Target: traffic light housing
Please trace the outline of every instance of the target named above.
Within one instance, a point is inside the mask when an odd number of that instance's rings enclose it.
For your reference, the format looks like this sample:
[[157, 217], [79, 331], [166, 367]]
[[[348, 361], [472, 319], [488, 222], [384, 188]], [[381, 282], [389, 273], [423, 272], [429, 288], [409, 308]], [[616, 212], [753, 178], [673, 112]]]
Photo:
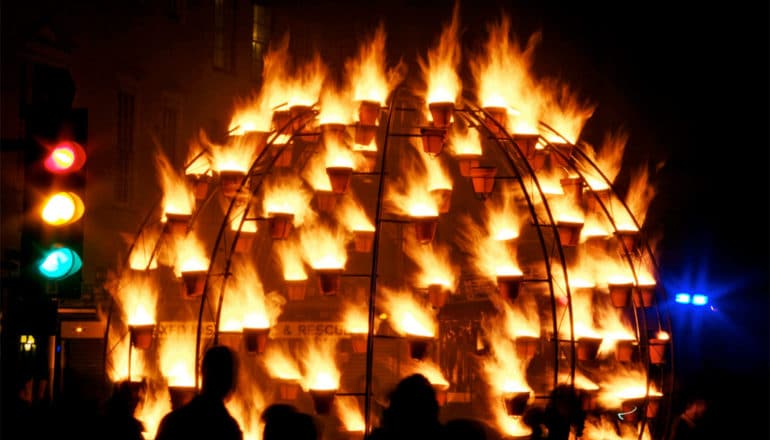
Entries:
[[22, 234], [22, 259], [26, 290], [62, 298], [81, 298], [83, 240], [85, 207], [87, 124], [88, 117], [86, 109], [71, 109], [64, 111], [41, 111], [32, 115], [25, 156], [25, 219]]

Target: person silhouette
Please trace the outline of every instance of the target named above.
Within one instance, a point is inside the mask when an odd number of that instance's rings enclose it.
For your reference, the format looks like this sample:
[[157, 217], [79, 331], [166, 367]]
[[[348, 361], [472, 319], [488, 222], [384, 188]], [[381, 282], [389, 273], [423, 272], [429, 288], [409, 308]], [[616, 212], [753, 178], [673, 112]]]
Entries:
[[234, 352], [227, 347], [222, 345], [209, 348], [204, 355], [201, 368], [202, 377], [201, 392], [185, 405], [169, 413], [162, 419], [155, 440], [181, 440], [204, 439], [231, 440], [242, 440], [243, 434], [238, 424], [226, 409], [224, 401], [234, 389], [236, 373], [236, 361]]
[[312, 416], [298, 411], [294, 406], [286, 404], [272, 404], [263, 411], [261, 418], [264, 424], [263, 436], [263, 440], [282, 440], [286, 439], [299, 440], [317, 440], [319, 432], [314, 420]]
[[133, 416], [135, 411], [142, 398], [146, 385], [144, 382], [137, 384], [133, 384], [126, 380], [116, 384], [113, 393], [106, 402], [102, 426], [101, 429], [103, 437], [118, 440], [143, 440], [144, 424]]
[[389, 395], [389, 405], [383, 412], [381, 426], [373, 430], [368, 439], [373, 440], [398, 440], [437, 439], [442, 437], [442, 427], [439, 420], [439, 407], [434, 389], [426, 377], [420, 374], [413, 374], [401, 380]]
[[488, 440], [488, 427], [483, 423], [474, 419], [464, 418], [457, 418], [448, 421], [444, 424], [443, 431], [443, 439], [448, 440]]
[[582, 409], [580, 399], [575, 389], [569, 385], [562, 384], [553, 389], [549, 397], [549, 401], [543, 413], [542, 419], [548, 433], [546, 438], [556, 440], [567, 440], [570, 436], [571, 429], [574, 429], [576, 438], [580, 438], [583, 432], [586, 414]]

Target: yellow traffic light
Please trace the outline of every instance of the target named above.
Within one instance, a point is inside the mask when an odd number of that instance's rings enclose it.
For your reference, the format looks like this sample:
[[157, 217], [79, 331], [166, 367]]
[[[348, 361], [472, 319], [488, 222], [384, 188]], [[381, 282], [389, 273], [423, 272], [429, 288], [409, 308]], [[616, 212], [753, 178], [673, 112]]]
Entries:
[[44, 204], [41, 214], [42, 219], [47, 223], [54, 226], [60, 226], [72, 223], [80, 219], [84, 212], [84, 205], [82, 200], [77, 194], [70, 192], [59, 192], [47, 199]]

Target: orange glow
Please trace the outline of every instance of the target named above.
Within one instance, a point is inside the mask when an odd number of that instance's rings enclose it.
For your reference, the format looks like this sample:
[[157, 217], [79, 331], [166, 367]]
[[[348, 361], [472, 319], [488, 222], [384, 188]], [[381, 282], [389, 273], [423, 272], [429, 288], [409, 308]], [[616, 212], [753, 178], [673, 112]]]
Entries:
[[138, 237], [135, 241], [129, 257], [129, 267], [134, 270], [138, 270], [153, 269], [157, 268], [158, 264], [157, 258], [153, 258], [153, 251], [157, 242], [160, 237], [160, 230], [151, 228], [144, 228]]
[[[589, 379], [579, 371], [575, 371], [575, 375], [574, 379], [575, 387], [578, 390], [594, 391], [599, 389], [598, 385]], [[571, 382], [570, 376], [567, 374], [563, 374], [559, 376], [559, 384], [565, 384], [569, 385]]]
[[166, 213], [175, 214], [184, 214], [188, 215], [192, 214], [195, 204], [195, 196], [188, 186], [185, 175], [179, 174], [170, 162], [163, 151], [158, 151], [155, 156], [156, 164], [163, 193], [163, 203], [164, 217]]
[[257, 328], [262, 329], [272, 327], [282, 312], [286, 299], [276, 292], [265, 293], [254, 262], [246, 262], [236, 261], [232, 268], [233, 272], [232, 277], [228, 278], [223, 299], [219, 327], [219, 331], [230, 332], [239, 332], [246, 328]]
[[548, 204], [555, 221], [559, 222], [576, 223], [585, 223], [585, 215], [582, 209], [576, 201], [569, 197], [561, 196], [548, 197]]
[[155, 438], [158, 428], [163, 417], [171, 411], [171, 402], [169, 393], [167, 387], [154, 386], [148, 386], [144, 396], [144, 400], [136, 407], [134, 414], [135, 417], [142, 422], [144, 429], [143, 433], [144, 437], [148, 439]]
[[348, 257], [346, 248], [347, 238], [344, 229], [340, 228], [333, 229], [319, 224], [307, 225], [300, 230], [300, 244], [302, 251], [302, 255], [305, 262], [315, 269], [344, 269]]
[[450, 383], [441, 371], [440, 367], [430, 360], [425, 359], [420, 361], [412, 360], [406, 364], [406, 370], [405, 375], [418, 374], [425, 376], [432, 385], [435, 385], [448, 387]]
[[394, 330], [399, 334], [403, 336], [411, 335], [425, 337], [435, 337], [437, 330], [437, 324], [435, 314], [429, 307], [418, 302], [410, 291], [396, 290], [384, 287], [381, 288], [382, 298], [381, 306], [383, 311], [389, 316], [389, 321]]
[[602, 341], [598, 352], [599, 356], [605, 356], [616, 351], [618, 342], [623, 341], [633, 341], [637, 338], [629, 322], [624, 322], [621, 312], [607, 303], [596, 303], [594, 306], [594, 312], [599, 323]]
[[285, 347], [277, 344], [269, 344], [266, 348], [263, 356], [264, 360], [263, 362], [269, 375], [273, 378], [289, 381], [295, 381], [299, 382], [302, 378], [302, 374], [295, 358]]
[[339, 417], [346, 431], [351, 432], [363, 432], [365, 429], [365, 422], [362, 410], [356, 396], [339, 396], [335, 398], [334, 404]]
[[304, 264], [302, 257], [302, 253], [299, 244], [293, 240], [287, 241], [283, 240], [274, 244], [274, 248], [278, 257], [282, 270], [284, 280], [289, 281], [296, 281], [307, 280], [308, 276]]
[[265, 182], [264, 186], [263, 209], [268, 217], [272, 214], [280, 213], [289, 214], [293, 214], [293, 226], [297, 227], [303, 224], [307, 218], [311, 218], [315, 214], [309, 207], [312, 197], [312, 193], [305, 189], [300, 178], [293, 176], [285, 176], [270, 179]]
[[[205, 150], [202, 144], [196, 140], [192, 140], [189, 145], [185, 166], [185, 175], [212, 175], [211, 164], [211, 158], [209, 152]], [[205, 138], [204, 133], [200, 136]]]
[[[641, 437], [639, 436], [638, 429], [629, 424], [622, 423], [616, 424], [607, 417], [602, 417], [597, 419], [591, 418], [587, 419], [584, 426], [583, 438], [589, 439], [612, 440], [650, 440], [649, 425], [645, 424], [645, 430]], [[620, 434], [616, 430], [616, 426], [620, 430]]]
[[[269, 132], [271, 127], [272, 117], [272, 110], [263, 98], [263, 94], [253, 94], [245, 99], [236, 99], [235, 108], [227, 131], [234, 136], [241, 136], [247, 133], [259, 131], [264, 132]], [[266, 81], [262, 87], [262, 91], [271, 86]]]
[[342, 198], [336, 207], [335, 214], [339, 223], [348, 231], [375, 231], [375, 226], [366, 213], [363, 207], [355, 198], [351, 193]]
[[533, 391], [526, 381], [526, 368], [528, 360], [519, 358], [514, 341], [508, 335], [505, 327], [506, 323], [497, 317], [488, 319], [482, 322], [482, 327], [490, 345], [490, 354], [481, 360], [482, 373], [490, 389], [490, 397], [499, 398], [505, 394], [516, 392]]
[[392, 69], [387, 69], [385, 61], [386, 55], [385, 45], [386, 39], [386, 33], [383, 25], [379, 25], [372, 37], [360, 45], [357, 57], [346, 61], [345, 66], [346, 73], [351, 85], [354, 101], [370, 101], [377, 102], [383, 105], [391, 91], [403, 78], [401, 66], [397, 66]]
[[176, 277], [181, 277], [183, 272], [207, 271], [209, 264], [209, 259], [204, 247], [203, 243], [199, 240], [195, 234], [191, 233], [182, 238], [174, 240], [175, 256], [176, 254], [174, 269]]
[[247, 173], [258, 154], [257, 146], [248, 136], [231, 136], [225, 144], [221, 145], [211, 143], [210, 146], [212, 154], [212, 167], [216, 172], [233, 171]]
[[[656, 194], [655, 188], [649, 181], [649, 173], [646, 166], [642, 166], [632, 176], [626, 196], [625, 202], [635, 219], [639, 227], [643, 226], [646, 219], [647, 211]], [[636, 231], [639, 229], [623, 207], [617, 206], [615, 221], [618, 230], [625, 231]]]
[[422, 288], [426, 288], [431, 285], [440, 285], [452, 292], [456, 291], [460, 269], [452, 263], [452, 259], [450, 253], [450, 248], [447, 246], [433, 243], [427, 244], [421, 244], [415, 239], [413, 235], [409, 234], [404, 245], [404, 251], [409, 258], [418, 266], [418, 271], [414, 279], [414, 285]]
[[47, 223], [51, 225], [59, 226], [73, 223], [81, 218], [84, 213], [84, 205], [82, 200], [76, 193], [70, 192], [58, 192], [49, 198], [46, 202], [41, 214], [41, 218]]
[[402, 162], [403, 178], [391, 183], [387, 186], [385, 197], [390, 209], [398, 214], [411, 217], [437, 217], [439, 212], [437, 199], [431, 194], [429, 184], [428, 175], [415, 160]]
[[288, 92], [288, 106], [312, 106], [319, 100], [319, 96], [327, 73], [326, 69], [319, 54], [315, 54], [312, 59], [295, 70]]
[[623, 401], [627, 400], [644, 398], [646, 396], [662, 396], [662, 394], [651, 382], [648, 392], [647, 383], [647, 378], [644, 372], [630, 367], [626, 368], [619, 364], [615, 370], [604, 375], [600, 383], [600, 391], [598, 397], [599, 404], [608, 409], [613, 409], [620, 408]]
[[606, 180], [592, 167], [587, 164], [583, 164], [583, 176], [589, 188], [594, 191], [602, 191], [610, 188], [610, 184], [613, 183], [621, 169], [623, 156], [629, 136], [627, 133], [620, 131], [619, 132], [606, 134], [598, 153], [587, 143], [583, 143], [584, 151], [586, 154], [607, 179]]
[[309, 158], [302, 172], [302, 177], [315, 191], [330, 192], [332, 191], [331, 181], [326, 170], [326, 154], [315, 154]]
[[245, 220], [243, 219], [245, 211], [243, 208], [238, 211], [234, 213], [230, 222], [230, 229], [233, 231], [238, 231], [240, 227], [241, 233], [256, 233], [258, 228], [257, 222], [253, 215], [249, 214]]
[[662, 331], [657, 332], [656, 334], [656, 338], [660, 340], [668, 340], [670, 339], [670, 335], [666, 332], [661, 330]]
[[475, 155], [480, 156], [483, 152], [479, 133], [478, 129], [470, 128], [459, 129], [456, 124], [450, 132], [449, 130], [448, 139], [449, 147], [451, 154], [455, 156], [462, 155]]
[[495, 419], [495, 424], [502, 433], [513, 438], [528, 438], [532, 431], [523, 421], [521, 417], [513, 416], [508, 415], [504, 407], [503, 401], [499, 399], [492, 402], [491, 403], [492, 412]]
[[320, 109], [318, 117], [320, 124], [329, 124], [333, 123], [349, 125], [353, 122], [357, 107], [348, 93], [335, 91], [333, 88], [326, 88], [321, 95]]
[[156, 324], [156, 308], [159, 290], [154, 278], [146, 275], [142, 272], [124, 271], [121, 275], [117, 283], [108, 283], [107, 287], [119, 306], [126, 323], [131, 326]]
[[424, 93], [426, 103], [447, 102], [455, 103], [461, 91], [461, 83], [457, 72], [461, 59], [461, 53], [458, 36], [459, 26], [459, 5], [457, 3], [453, 11], [451, 24], [444, 26], [437, 46], [428, 50], [427, 59], [419, 58], [418, 61], [426, 87]]
[[188, 387], [195, 387], [195, 374], [196, 366], [195, 361], [197, 329], [195, 322], [190, 322], [178, 331], [166, 333], [164, 338], [160, 339], [159, 351], [160, 371], [167, 381], [169, 386]]
[[340, 142], [333, 137], [324, 142], [325, 147], [324, 152], [324, 163], [325, 167], [335, 167], [354, 168], [354, 156], [352, 151], [345, 145]]
[[424, 152], [421, 145], [420, 145], [415, 141], [410, 142], [420, 157], [425, 170], [425, 174], [429, 191], [440, 189], [444, 189], [451, 190], [453, 186], [449, 171], [443, 160], [440, 156], [436, 157], [430, 155]]
[[562, 136], [571, 144], [576, 143], [586, 122], [592, 115], [595, 109], [595, 105], [581, 102], [575, 92], [565, 85], [548, 82], [544, 85], [546, 92], [544, 96], [543, 121], [550, 125], [561, 137], [548, 130], [543, 134], [549, 142], [565, 142]]
[[[112, 383], [115, 383], [129, 379], [129, 351], [131, 348], [130, 336], [126, 334], [126, 328], [118, 329], [116, 324], [109, 331], [108, 339], [109, 347], [113, 348], [108, 352], [107, 373]], [[139, 381], [146, 375], [145, 371], [146, 365], [144, 359], [144, 350], [131, 349], [131, 366], [130, 371], [131, 377], [131, 381]]]
[[508, 187], [501, 192], [501, 201], [491, 202], [485, 203], [485, 207], [484, 216], [486, 229], [493, 240], [502, 241], [512, 240], [518, 238], [520, 232], [520, 228], [523, 220], [519, 216], [515, 208], [513, 191]]
[[463, 226], [458, 233], [458, 242], [464, 251], [471, 255], [471, 263], [478, 273], [496, 283], [498, 276], [523, 275], [518, 263], [515, 249], [506, 241], [498, 241], [468, 216], [463, 216], [460, 221]]
[[261, 440], [264, 429], [264, 424], [261, 419], [262, 412], [268, 403], [262, 391], [257, 384], [255, 378], [246, 373], [243, 368], [240, 368], [238, 381], [234, 392], [225, 403], [227, 410], [235, 420], [243, 433], [243, 440]]
[[537, 309], [537, 305], [533, 297], [521, 298], [517, 300], [515, 304], [508, 301], [499, 296], [491, 296], [490, 298], [496, 309], [501, 313], [501, 317], [503, 328], [507, 336], [512, 339], [520, 337], [539, 337], [541, 332], [539, 315]]
[[346, 332], [352, 334], [368, 334], [368, 310], [364, 307], [351, 302], [349, 302], [344, 305], [342, 321]]
[[325, 339], [308, 339], [300, 357], [303, 369], [303, 375], [301, 383], [304, 390], [334, 390], [339, 389], [341, 374], [337, 365], [335, 358], [337, 339], [331, 338]]
[[611, 236], [612, 225], [608, 221], [604, 214], [592, 211], [586, 213], [584, 226], [581, 230], [580, 242], [584, 242], [591, 238], [603, 237], [608, 238]]

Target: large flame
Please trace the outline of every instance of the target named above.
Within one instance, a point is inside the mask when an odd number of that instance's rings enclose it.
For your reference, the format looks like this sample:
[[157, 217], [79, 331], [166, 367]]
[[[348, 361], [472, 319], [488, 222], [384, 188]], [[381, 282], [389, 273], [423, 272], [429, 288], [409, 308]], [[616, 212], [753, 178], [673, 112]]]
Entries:
[[663, 395], [655, 386], [652, 382], [648, 383], [647, 378], [644, 372], [633, 367], [625, 367], [621, 365], [616, 365], [615, 371], [605, 371], [600, 382], [600, 391], [598, 397], [598, 403], [605, 408], [612, 409], [620, 408], [624, 400], [640, 399], [646, 396], [658, 397]]
[[342, 143], [335, 137], [331, 137], [324, 142], [325, 147], [324, 152], [324, 161], [325, 167], [335, 167], [354, 168], [355, 160], [352, 150]]
[[289, 107], [296, 106], [312, 106], [319, 100], [319, 96], [327, 74], [326, 68], [319, 54], [315, 54], [309, 61], [295, 69], [288, 93], [288, 103]]
[[540, 325], [540, 321], [536, 303], [533, 297], [519, 298], [516, 303], [512, 303], [504, 299], [498, 295], [494, 295], [489, 297], [496, 309], [501, 312], [501, 318], [504, 330], [509, 338], [514, 339], [521, 337], [539, 337], [541, 332]]
[[599, 302], [594, 305], [594, 312], [599, 323], [602, 341], [598, 352], [600, 356], [605, 356], [616, 351], [618, 342], [623, 341], [631, 341], [635, 340], [635, 334], [630, 323], [624, 321], [622, 313], [607, 302]]
[[194, 323], [189, 323], [179, 330], [172, 332], [168, 332], [160, 341], [159, 352], [160, 370], [162, 374], [166, 379], [169, 386], [187, 387], [191, 387], [195, 386], [196, 356], [196, 340], [197, 334], [195, 325], [188, 325]]
[[278, 257], [282, 270], [284, 280], [289, 281], [297, 281], [306, 280], [308, 277], [302, 257], [302, 252], [298, 242], [292, 240], [288, 241], [284, 240], [274, 244], [274, 248]]
[[269, 344], [266, 349], [263, 358], [263, 363], [269, 375], [274, 378], [289, 381], [295, 381], [299, 382], [302, 378], [302, 374], [299, 366], [294, 356], [286, 348], [281, 345], [273, 344]]
[[440, 285], [452, 292], [455, 292], [457, 286], [460, 270], [452, 261], [449, 247], [444, 245], [431, 243], [423, 245], [418, 242], [412, 234], [408, 234], [403, 250], [409, 258], [419, 267], [414, 281], [414, 285], [422, 288], [432, 285]]
[[344, 226], [347, 231], [375, 231], [375, 226], [366, 213], [362, 205], [351, 195], [347, 195], [340, 200], [336, 207], [335, 214], [339, 223]]
[[163, 202], [162, 202], [164, 213], [191, 215], [195, 206], [195, 196], [188, 186], [185, 175], [178, 173], [172, 164], [171, 164], [163, 151], [158, 151], [155, 156], [156, 165], [163, 193]]
[[302, 172], [302, 177], [315, 191], [330, 192], [332, 191], [331, 181], [326, 170], [326, 154], [316, 154], [309, 158]]
[[108, 289], [118, 304], [123, 315], [126, 323], [133, 326], [155, 324], [156, 320], [156, 308], [158, 297], [158, 287], [153, 277], [148, 276], [141, 272], [124, 271], [117, 282], [111, 282], [107, 284]]
[[418, 142], [412, 141], [411, 143], [414, 148], [416, 153], [420, 156], [423, 166], [425, 170], [425, 174], [429, 191], [445, 189], [446, 190], [451, 190], [453, 186], [452, 180], [448, 169], [441, 156], [432, 156], [424, 152]]
[[353, 302], [346, 302], [343, 311], [342, 321], [346, 332], [352, 334], [367, 334], [369, 326], [368, 319], [368, 311], [365, 307]]
[[490, 396], [497, 398], [508, 393], [532, 391], [526, 379], [526, 369], [528, 360], [519, 358], [515, 343], [509, 336], [505, 327], [506, 323], [499, 317], [483, 320], [482, 325], [490, 347], [490, 354], [481, 360], [482, 372], [490, 389]]
[[387, 70], [385, 60], [386, 54], [385, 48], [386, 36], [384, 26], [380, 24], [371, 38], [361, 44], [357, 57], [345, 62], [346, 73], [350, 83], [355, 101], [372, 101], [384, 104], [391, 91], [404, 77], [399, 66]]
[[546, 82], [545, 104], [543, 110], [543, 120], [551, 126], [559, 135], [555, 134], [549, 130], [545, 132], [545, 137], [551, 142], [562, 142], [566, 141], [573, 145], [577, 141], [586, 122], [592, 115], [595, 109], [595, 105], [581, 102], [577, 94], [566, 85], [553, 82]]
[[[593, 312], [593, 307], [592, 290], [583, 288], [584, 286], [577, 283], [580, 278], [574, 279], [570, 278], [570, 288], [574, 335], [576, 339], [581, 337], [592, 338], [601, 338], [602, 334], [600, 328], [595, 324]], [[570, 338], [570, 329], [568, 325], [560, 327], [560, 333], [562, 338]], [[563, 284], [563, 277], [561, 270], [558, 272]], [[569, 277], [573, 276], [570, 270]], [[554, 276], [555, 283], [557, 277]]]
[[365, 422], [362, 409], [361, 408], [357, 397], [353, 396], [339, 396], [335, 398], [335, 406], [339, 417], [346, 431], [351, 432], [363, 432], [365, 429]]
[[585, 223], [585, 215], [582, 208], [577, 200], [561, 195], [556, 195], [548, 198], [549, 207], [556, 222], [581, 223]]
[[458, 37], [459, 27], [459, 4], [455, 3], [451, 22], [444, 26], [437, 46], [428, 50], [427, 59], [419, 58], [418, 62], [421, 69], [426, 87], [424, 98], [427, 103], [448, 102], [455, 103], [461, 92], [461, 82], [457, 72], [461, 59], [461, 51]]
[[185, 175], [194, 175], [192, 176], [208, 175], [212, 175], [211, 164], [211, 159], [210, 154], [198, 140], [194, 139], [189, 144], [187, 156], [185, 164]]
[[[227, 131], [232, 135], [237, 136], [241, 136], [247, 133], [259, 131], [264, 132], [269, 132], [271, 127], [272, 115], [272, 110], [263, 98], [267, 94], [257, 94], [253, 93], [245, 99], [236, 99], [235, 108]], [[271, 85], [266, 82], [262, 85], [262, 90], [268, 89]]]
[[514, 196], [513, 190], [509, 187], [505, 187], [501, 193], [501, 200], [493, 203], [486, 203], [484, 214], [485, 225], [490, 237], [497, 241], [503, 241], [512, 240], [518, 237], [523, 219], [519, 215], [515, 209]]
[[459, 129], [458, 125], [454, 125], [452, 130], [449, 131], [448, 140], [450, 152], [455, 156], [470, 155], [478, 156], [482, 155], [482, 148], [479, 130], [470, 128]]
[[209, 263], [209, 259], [207, 255], [203, 244], [193, 232], [184, 237], [174, 240], [175, 260], [174, 270], [177, 277], [181, 277], [183, 272], [189, 272], [204, 271], [208, 269]]
[[149, 439], [155, 438], [158, 429], [161, 421], [165, 415], [172, 411], [171, 402], [168, 388], [164, 386], [149, 386], [145, 392], [144, 398], [136, 408], [134, 414], [137, 419], [141, 421], [144, 429], [143, 434], [144, 438]]
[[437, 325], [435, 313], [426, 305], [419, 303], [410, 291], [394, 290], [386, 287], [382, 287], [381, 292], [383, 296], [381, 304], [382, 310], [388, 315], [388, 319], [393, 329], [402, 336], [410, 335], [424, 337], [435, 337], [437, 330]]
[[[587, 377], [582, 373], [576, 369], [574, 379], [574, 383], [575, 389], [580, 390], [591, 391], [595, 391], [599, 389], [599, 385], [598, 385]], [[570, 385], [572, 381], [569, 374], [564, 373], [559, 376], [559, 384]]]
[[600, 191], [607, 190], [614, 181], [621, 169], [623, 156], [629, 136], [626, 132], [619, 131], [615, 133], [609, 133], [605, 136], [598, 153], [589, 144], [584, 143], [584, 151], [589, 158], [599, 170], [601, 174], [595, 169], [587, 164], [583, 165], [583, 176], [589, 188], [594, 191]]
[[309, 207], [312, 197], [312, 193], [307, 190], [302, 184], [302, 180], [295, 176], [285, 176], [266, 180], [264, 186], [263, 209], [268, 217], [272, 214], [282, 213], [285, 214], [293, 214], [293, 225], [297, 227], [303, 224], [308, 217], [312, 218], [314, 213]]
[[[126, 333], [126, 329], [119, 329], [114, 326], [110, 330], [108, 339], [109, 347], [112, 349], [108, 351], [108, 364], [107, 372], [110, 379], [114, 384], [129, 379], [129, 356], [131, 361], [130, 366], [130, 381], [140, 381], [146, 374], [146, 364], [144, 360], [144, 350], [131, 349], [130, 337]], [[131, 350], [130, 357], [128, 351]]]
[[246, 262], [236, 261], [233, 265], [233, 275], [227, 282], [222, 305], [219, 330], [227, 332], [238, 332], [246, 328], [256, 328], [265, 329], [273, 326], [282, 312], [285, 301], [284, 297], [276, 292], [265, 293], [254, 262]]
[[135, 241], [129, 257], [129, 267], [134, 270], [156, 269], [158, 265], [158, 261], [154, 254], [155, 247], [157, 242], [160, 238], [161, 234], [159, 228], [143, 228], [140, 234]]
[[500, 22], [490, 27], [484, 53], [471, 60], [471, 66], [477, 90], [477, 95], [482, 107], [499, 107], [506, 108], [508, 112], [508, 128], [515, 133], [538, 134], [538, 123], [540, 119], [542, 105], [540, 101], [539, 87], [531, 72], [534, 50], [540, 39], [540, 34], [534, 34], [529, 40], [525, 48], [522, 48], [516, 40], [511, 38], [510, 20], [506, 17], [502, 17]]
[[326, 88], [321, 95], [320, 111], [318, 117], [320, 124], [343, 124], [348, 125], [353, 123], [356, 107], [349, 93], [337, 91], [333, 88]]
[[325, 339], [314, 339], [308, 340], [300, 358], [303, 366], [303, 376], [301, 382], [303, 389], [308, 390], [335, 390], [339, 388], [341, 374], [336, 362], [335, 358], [337, 338], [327, 338]]
[[[647, 166], [641, 167], [632, 175], [625, 201], [625, 202], [640, 228], [644, 224], [649, 206], [656, 194], [655, 188], [649, 181], [649, 174]], [[615, 221], [618, 230], [627, 231], [636, 231], [639, 229], [636, 225], [633, 220], [622, 207], [618, 207]]]
[[243, 440], [261, 440], [264, 429], [264, 424], [261, 419], [261, 415], [267, 404], [266, 400], [254, 377], [250, 376], [248, 369], [242, 368], [238, 368], [239, 374], [238, 383], [233, 394], [229, 396], [226, 405], [227, 410], [237, 423], [243, 433]]
[[440, 367], [432, 361], [427, 359], [418, 361], [416, 360], [412, 360], [405, 365], [405, 375], [418, 374], [423, 375], [432, 385], [442, 387], [448, 387], [450, 384], [448, 380], [442, 372]]
[[463, 250], [471, 255], [471, 262], [473, 266], [480, 274], [496, 283], [498, 276], [522, 275], [514, 248], [506, 241], [497, 240], [487, 231], [468, 216], [464, 216], [459, 220], [463, 226], [458, 233], [458, 243]]
[[410, 161], [403, 161], [402, 166], [404, 179], [400, 179], [389, 184], [385, 196], [390, 208], [397, 213], [405, 216], [414, 217], [437, 217], [439, 213], [438, 200], [430, 193], [430, 184], [428, 176], [424, 169], [415, 160]]
[[332, 228], [319, 224], [307, 225], [301, 229], [299, 238], [302, 251], [302, 255], [305, 262], [315, 269], [344, 269], [348, 257], [346, 247], [347, 241], [347, 237], [343, 228]]
[[233, 171], [245, 173], [249, 170], [254, 160], [257, 156], [259, 152], [254, 142], [248, 136], [230, 136], [226, 143], [221, 145], [213, 143], [209, 143], [212, 154], [212, 167], [216, 172]]
[[596, 418], [590, 418], [585, 421], [582, 439], [583, 438], [590, 440], [650, 440], [649, 424], [645, 424], [645, 430], [640, 439], [638, 428], [626, 423], [615, 423], [607, 416]]
[[231, 216], [230, 225], [230, 229], [233, 231], [238, 231], [239, 229], [243, 233], [256, 233], [258, 228], [257, 221], [251, 213], [244, 219], [244, 215], [248, 210], [245, 208], [240, 208]]

